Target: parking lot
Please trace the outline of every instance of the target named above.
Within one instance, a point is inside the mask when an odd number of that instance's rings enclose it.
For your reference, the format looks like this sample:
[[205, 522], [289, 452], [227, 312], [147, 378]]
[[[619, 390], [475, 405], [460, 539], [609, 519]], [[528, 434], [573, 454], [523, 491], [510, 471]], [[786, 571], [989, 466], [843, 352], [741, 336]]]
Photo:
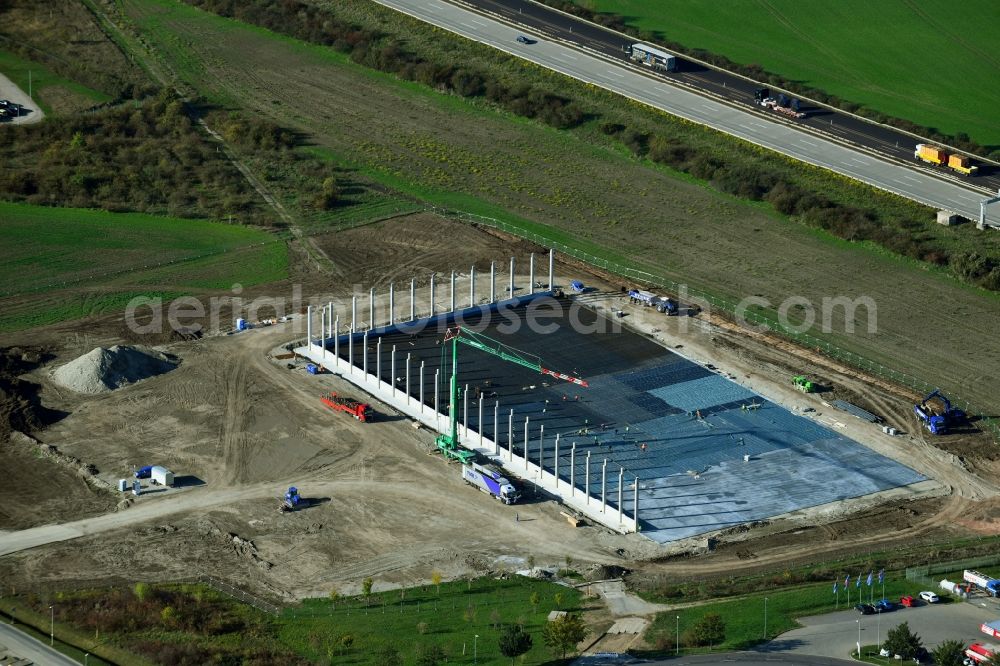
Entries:
[[945, 603], [907, 608], [898, 607], [895, 611], [864, 616], [854, 610], [844, 611], [802, 618], [803, 627], [787, 632], [761, 648], [763, 651], [844, 658], [848, 657], [857, 642], [860, 623], [862, 645], [872, 645], [885, 640], [887, 630], [905, 621], [909, 623], [910, 628], [919, 635], [929, 650], [944, 640], [951, 639], [961, 640], [967, 645], [972, 642], [991, 640], [978, 629], [982, 623], [1000, 618], [1000, 612], [994, 602], [977, 600], [969, 603]]

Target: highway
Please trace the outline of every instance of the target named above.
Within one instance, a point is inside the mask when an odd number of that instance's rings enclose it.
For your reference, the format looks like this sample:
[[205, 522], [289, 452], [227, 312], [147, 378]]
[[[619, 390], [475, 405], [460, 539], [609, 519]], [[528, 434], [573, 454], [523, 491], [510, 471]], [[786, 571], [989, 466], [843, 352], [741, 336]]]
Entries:
[[[571, 77], [601, 87], [653, 107], [818, 166], [823, 167], [935, 208], [947, 209], [973, 220], [979, 220], [980, 203], [996, 175], [976, 178], [984, 184], [972, 189], [960, 177], [929, 172], [912, 164], [912, 146], [898, 153], [910, 160], [885, 155], [888, 138], [870, 137], [870, 142], [880, 141], [883, 153], [848, 142], [846, 136], [833, 137], [819, 133], [814, 125], [833, 122], [835, 136], [843, 117], [817, 114], [809, 123], [785, 119], [759, 107], [694, 90], [680, 77], [693, 75], [688, 71], [672, 77], [656, 74], [626, 61], [621, 49], [624, 44], [620, 36], [614, 49], [603, 41], [596, 49], [592, 30], [578, 36], [575, 23], [571, 34], [567, 26], [566, 35], [582, 41], [589, 48], [583, 49], [575, 43], [548, 35], [560, 24], [550, 17], [534, 19], [539, 30], [519, 28], [469, 6], [458, 6], [442, 0], [377, 0], [380, 4]], [[498, 4], [508, 8], [515, 0], [473, 0], [498, 11]], [[987, 214], [988, 223], [1000, 225], [1000, 207], [994, 206]], [[538, 40], [532, 44], [519, 44], [515, 37], [524, 33]], [[548, 9], [535, 4], [517, 0], [518, 5], [531, 6], [533, 11]], [[717, 72], [705, 69], [697, 76], [713, 78]], [[852, 131], [844, 124], [843, 134]], [[745, 95], [752, 103], [752, 91]], [[569, 22], [572, 18], [556, 13]], [[909, 146], [916, 141], [906, 137]], [[525, 14], [515, 14], [521, 21]]]

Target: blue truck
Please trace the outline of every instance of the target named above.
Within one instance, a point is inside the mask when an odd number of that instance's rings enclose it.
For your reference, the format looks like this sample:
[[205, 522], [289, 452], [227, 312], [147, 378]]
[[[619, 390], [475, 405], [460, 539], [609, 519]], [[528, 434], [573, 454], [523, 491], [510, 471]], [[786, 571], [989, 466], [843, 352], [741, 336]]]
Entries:
[[490, 466], [484, 466], [474, 463], [463, 464], [462, 476], [464, 480], [471, 485], [489, 494], [505, 504], [510, 505], [516, 503], [520, 497], [520, 493], [514, 487], [508, 479], [504, 477], [498, 469]]

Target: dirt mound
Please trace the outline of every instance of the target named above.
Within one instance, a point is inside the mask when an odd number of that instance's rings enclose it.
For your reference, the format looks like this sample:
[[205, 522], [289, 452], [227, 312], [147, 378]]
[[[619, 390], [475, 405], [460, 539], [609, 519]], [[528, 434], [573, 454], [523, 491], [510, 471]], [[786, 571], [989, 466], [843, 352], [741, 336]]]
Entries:
[[56, 369], [53, 375], [54, 380], [62, 386], [81, 393], [95, 394], [113, 390], [170, 371], [176, 367], [176, 361], [166, 355], [147, 348], [117, 345], [110, 348], [99, 347]]

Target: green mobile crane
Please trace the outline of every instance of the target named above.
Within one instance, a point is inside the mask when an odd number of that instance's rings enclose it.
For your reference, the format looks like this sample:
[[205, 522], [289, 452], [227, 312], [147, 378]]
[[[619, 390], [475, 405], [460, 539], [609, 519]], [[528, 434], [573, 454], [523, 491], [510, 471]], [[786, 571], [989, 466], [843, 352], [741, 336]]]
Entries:
[[[458, 343], [460, 342], [510, 362], [518, 364], [540, 373], [582, 386], [587, 387], [588, 383], [582, 379], [547, 369], [542, 366], [539, 357], [521, 351], [481, 334], [458, 327], [447, 330], [444, 339], [445, 343], [451, 342], [451, 350], [452, 366], [450, 382], [449, 416], [450, 422], [449, 433], [439, 435], [436, 439], [437, 448], [446, 457], [455, 459], [465, 463], [475, 456], [475, 452], [459, 448], [457, 422], [458, 385], [457, 381], [458, 359]], [[442, 348], [442, 356], [448, 349]]]

